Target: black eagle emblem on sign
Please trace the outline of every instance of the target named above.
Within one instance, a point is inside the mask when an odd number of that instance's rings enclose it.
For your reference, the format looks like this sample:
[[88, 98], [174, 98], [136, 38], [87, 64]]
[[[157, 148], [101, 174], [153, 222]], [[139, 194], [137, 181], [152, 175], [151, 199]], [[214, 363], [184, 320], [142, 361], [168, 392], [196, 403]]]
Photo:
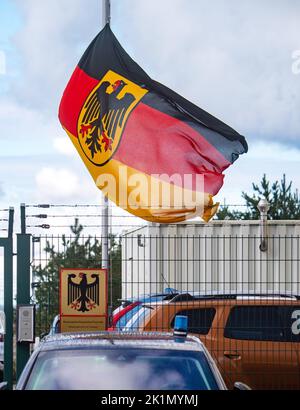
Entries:
[[[109, 151], [112, 151], [112, 147], [118, 127], [122, 128], [124, 125], [124, 120], [126, 113], [130, 106], [135, 101], [135, 97], [130, 93], [122, 93], [123, 89], [128, 85], [124, 80], [117, 80], [112, 84], [108, 81], [104, 81], [90, 97], [84, 107], [85, 111], [79, 130], [82, 138], [85, 138], [85, 143], [89, 150], [92, 160], [96, 154]], [[111, 93], [108, 92], [109, 87], [113, 88]]]
[[79, 283], [75, 283], [72, 279], [76, 278], [76, 274], [68, 274], [68, 305], [71, 305], [71, 308], [81, 312], [85, 312], [90, 311], [98, 305], [99, 307], [99, 274], [92, 274], [91, 277], [95, 280], [89, 284], [87, 280], [87, 275], [84, 273], [79, 273], [79, 276], [81, 279]]

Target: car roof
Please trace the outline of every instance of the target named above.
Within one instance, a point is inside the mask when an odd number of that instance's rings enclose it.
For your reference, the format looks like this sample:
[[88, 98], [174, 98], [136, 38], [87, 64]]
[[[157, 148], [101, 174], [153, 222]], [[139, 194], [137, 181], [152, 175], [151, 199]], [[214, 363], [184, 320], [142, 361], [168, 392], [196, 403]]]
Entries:
[[142, 306], [153, 306], [174, 304], [185, 303], [200, 303], [210, 301], [214, 303], [220, 303], [224, 304], [224, 302], [241, 301], [259, 301], [276, 302], [277, 304], [278, 301], [283, 302], [293, 303], [299, 304], [300, 300], [300, 296], [288, 293], [240, 293], [232, 292], [227, 293], [213, 292], [209, 293], [193, 292], [188, 292], [186, 293], [181, 293], [175, 296], [171, 300], [160, 301], [148, 303]]
[[190, 294], [181, 294], [169, 300], [150, 302], [141, 305], [142, 307], [151, 309], [154, 316], [157, 309], [171, 308], [175, 312], [183, 309], [212, 307], [237, 306], [285, 306], [300, 305], [300, 299], [298, 295], [279, 295], [245, 294], [220, 294], [198, 295], [194, 296]]
[[185, 343], [179, 343], [175, 341], [172, 333], [162, 332], [103, 332], [83, 333], [62, 333], [51, 336], [46, 336], [40, 344], [38, 348], [42, 351], [51, 350], [57, 350], [77, 348], [102, 347], [109, 347], [145, 348], [167, 349], [176, 350], [205, 351], [205, 349], [201, 341], [196, 337], [188, 335], [185, 339]]

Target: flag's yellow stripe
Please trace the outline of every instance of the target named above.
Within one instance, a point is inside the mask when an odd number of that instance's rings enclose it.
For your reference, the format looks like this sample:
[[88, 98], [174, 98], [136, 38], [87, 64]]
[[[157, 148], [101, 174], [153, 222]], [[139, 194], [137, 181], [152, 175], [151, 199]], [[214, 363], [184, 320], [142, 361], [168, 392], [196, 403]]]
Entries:
[[[194, 216], [200, 216], [207, 222], [211, 219], [218, 209], [218, 204], [213, 204], [213, 198], [211, 194], [192, 191], [143, 173], [116, 160], [112, 159], [103, 166], [99, 167], [90, 162], [81, 149], [78, 139], [66, 130], [81, 158], [85, 164], [96, 184], [110, 200], [120, 207], [136, 216], [152, 222], [163, 223], [173, 223], [183, 221]], [[106, 175], [110, 176], [111, 184], [106, 184]], [[112, 188], [113, 181], [115, 181], [115, 189]], [[128, 186], [128, 182], [131, 182], [132, 186]], [[152, 195], [156, 191], [159, 195]], [[163, 198], [170, 201], [165, 202]], [[184, 205], [181, 199], [184, 198]]]

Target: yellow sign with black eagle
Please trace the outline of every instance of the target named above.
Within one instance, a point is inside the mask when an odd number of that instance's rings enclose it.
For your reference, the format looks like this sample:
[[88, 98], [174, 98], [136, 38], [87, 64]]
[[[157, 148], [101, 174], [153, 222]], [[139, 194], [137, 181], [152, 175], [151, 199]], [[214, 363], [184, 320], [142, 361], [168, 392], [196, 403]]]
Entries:
[[107, 269], [90, 269], [78, 268], [70, 269], [62, 268], [60, 271], [60, 332], [67, 332], [100, 331], [107, 328], [108, 309], [107, 288]]

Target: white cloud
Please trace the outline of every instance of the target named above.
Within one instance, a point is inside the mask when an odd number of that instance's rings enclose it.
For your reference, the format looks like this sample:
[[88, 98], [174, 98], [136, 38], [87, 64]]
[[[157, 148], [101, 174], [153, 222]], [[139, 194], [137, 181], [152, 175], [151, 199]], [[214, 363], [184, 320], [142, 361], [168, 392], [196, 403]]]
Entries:
[[53, 145], [56, 151], [62, 154], [69, 156], [74, 156], [75, 150], [75, 149], [72, 143], [66, 134], [64, 137], [55, 138], [53, 141]]
[[42, 167], [37, 170], [35, 174], [35, 189], [32, 195], [32, 202], [41, 203], [70, 204], [75, 203], [82, 204], [99, 203], [100, 193], [93, 180], [78, 157], [79, 166], [75, 174], [74, 169], [74, 162], [66, 162], [64, 167], [58, 166], [55, 167], [49, 166]]
[[251, 146], [247, 155], [249, 160], [271, 160], [285, 162], [300, 162], [300, 150], [292, 146], [286, 146], [286, 145], [274, 142], [267, 143], [265, 142], [258, 142]]
[[[53, 138], [66, 135], [57, 119], [46, 114], [41, 111], [26, 106], [11, 98], [4, 99], [0, 100], [0, 127], [1, 155], [31, 155], [37, 153], [48, 153], [52, 146], [51, 142]], [[65, 136], [66, 140], [69, 137]]]
[[244, 202], [241, 197], [241, 191], [252, 193], [252, 182], [257, 184], [261, 181], [263, 174], [266, 174], [268, 179], [273, 182], [281, 180], [284, 173], [288, 181], [292, 181], [294, 190], [300, 187], [300, 175], [298, 171], [300, 160], [300, 150], [294, 147], [272, 142], [268, 143], [263, 141], [251, 146], [247, 155], [240, 161], [235, 162], [225, 173], [224, 186], [221, 190], [216, 199], [222, 203], [225, 197], [227, 204], [240, 204]]
[[88, 7], [85, 0], [54, 0], [48, 1], [26, 0], [14, 0], [22, 14], [24, 24], [22, 29], [15, 37], [15, 43], [20, 54], [23, 58], [23, 76], [27, 80], [17, 84], [14, 93], [23, 101], [30, 104], [38, 109], [51, 109], [52, 115], [56, 115], [60, 98], [67, 81], [71, 75], [82, 53], [99, 30], [101, 22], [100, 16], [101, 4], [100, 0], [88, 0]]
[[71, 197], [76, 197], [81, 188], [78, 177], [71, 171], [67, 169], [57, 169], [49, 167], [44, 167], [37, 173], [36, 178], [36, 186], [38, 191], [38, 195], [45, 201], [61, 200], [65, 200]]

